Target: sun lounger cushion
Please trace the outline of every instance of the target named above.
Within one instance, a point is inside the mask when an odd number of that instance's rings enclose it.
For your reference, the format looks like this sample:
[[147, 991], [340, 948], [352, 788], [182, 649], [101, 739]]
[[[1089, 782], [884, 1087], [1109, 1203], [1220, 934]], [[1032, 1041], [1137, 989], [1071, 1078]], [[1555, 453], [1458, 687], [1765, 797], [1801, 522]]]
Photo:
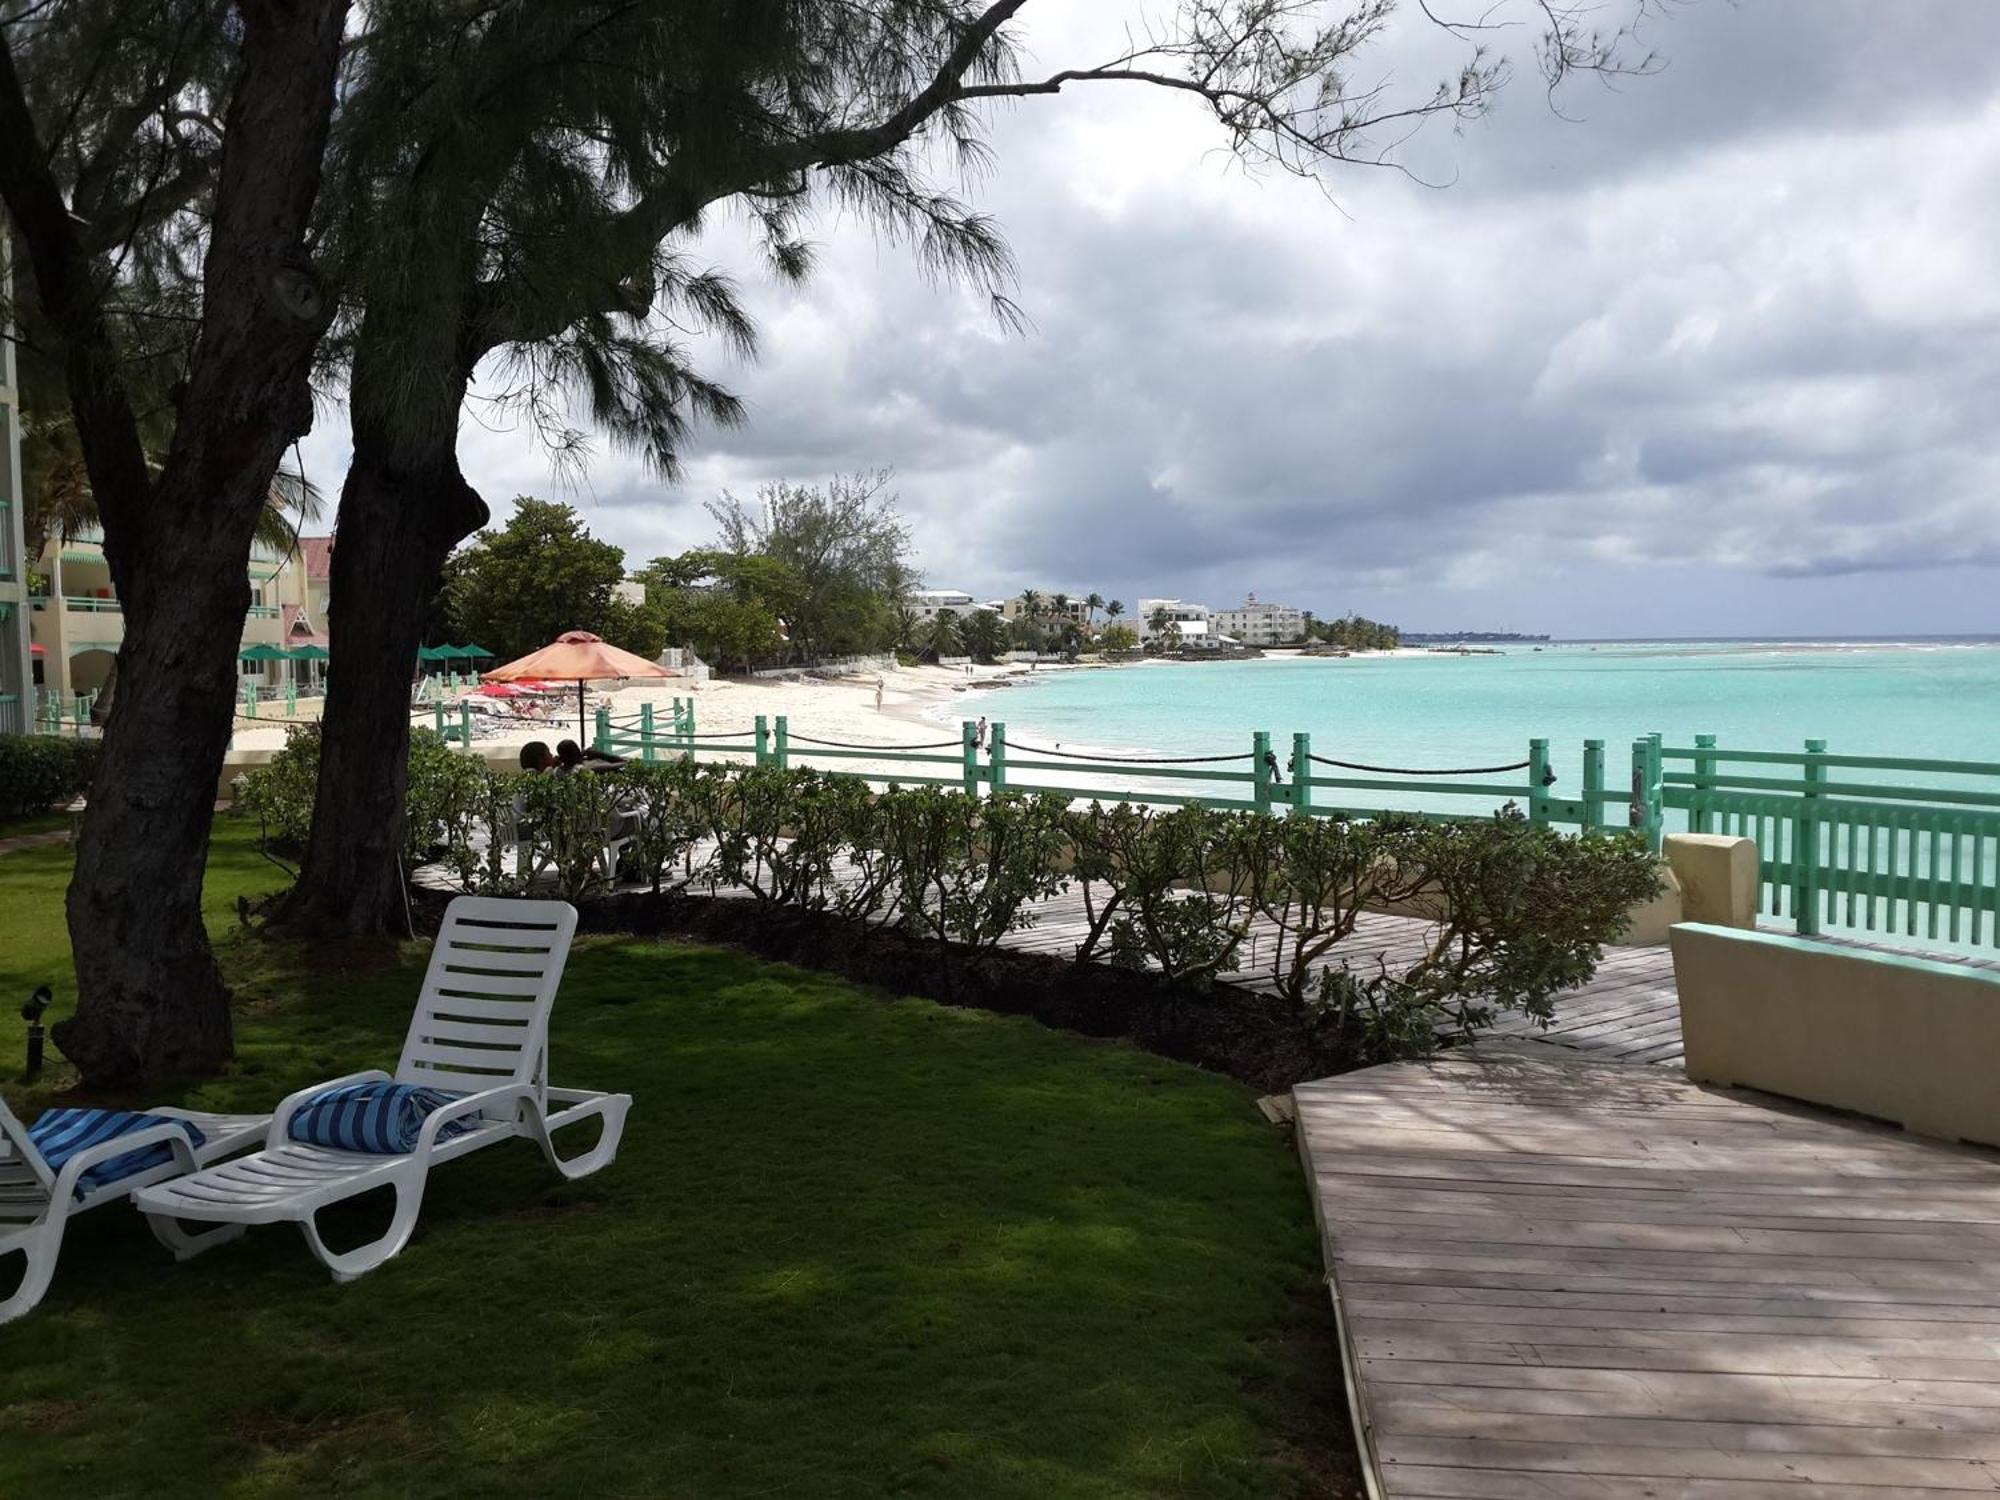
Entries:
[[[430, 1114], [463, 1095], [433, 1087], [376, 1081], [341, 1086], [323, 1091], [304, 1103], [290, 1119], [288, 1133], [292, 1141], [334, 1149], [373, 1154], [407, 1154], [416, 1148], [423, 1124]], [[448, 1122], [437, 1136], [441, 1142], [461, 1133], [475, 1120]]]
[[[205, 1139], [201, 1131], [188, 1121], [137, 1112], [84, 1108], [59, 1108], [45, 1111], [29, 1130], [29, 1137], [51, 1171], [58, 1174], [71, 1157], [90, 1146], [155, 1125], [173, 1124], [185, 1131], [192, 1146], [200, 1147]], [[107, 1160], [83, 1175], [75, 1191], [78, 1198], [121, 1179], [171, 1160], [172, 1152], [168, 1144], [158, 1143]]]

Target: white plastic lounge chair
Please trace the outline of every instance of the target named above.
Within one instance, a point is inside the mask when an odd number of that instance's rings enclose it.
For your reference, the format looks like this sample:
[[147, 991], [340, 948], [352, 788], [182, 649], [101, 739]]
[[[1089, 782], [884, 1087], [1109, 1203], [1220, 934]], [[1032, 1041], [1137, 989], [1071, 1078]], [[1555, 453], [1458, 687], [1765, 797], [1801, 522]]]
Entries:
[[[17, 1253], [25, 1262], [16, 1290], [0, 1304], [0, 1325], [26, 1314], [40, 1302], [50, 1284], [69, 1219], [79, 1213], [130, 1197], [134, 1191], [217, 1162], [257, 1144], [268, 1124], [270, 1115], [224, 1115], [173, 1108], [150, 1109], [146, 1114], [191, 1124], [203, 1135], [202, 1145], [194, 1146], [183, 1129], [163, 1122], [91, 1145], [67, 1159], [59, 1171], [52, 1171], [27, 1130], [0, 1099], [0, 1287], [5, 1285]], [[109, 1161], [164, 1143], [171, 1152], [170, 1159], [79, 1191], [83, 1178]], [[241, 1228], [208, 1231], [209, 1243], [237, 1236]]]
[[[577, 920], [568, 903], [461, 896], [448, 907], [393, 1082], [463, 1093], [425, 1119], [414, 1149], [406, 1154], [375, 1154], [301, 1143], [288, 1137], [293, 1116], [314, 1095], [342, 1085], [393, 1080], [377, 1069], [316, 1085], [287, 1097], [272, 1117], [264, 1149], [235, 1161], [147, 1189], [136, 1200], [161, 1239], [184, 1257], [210, 1247], [214, 1235], [189, 1236], [182, 1221], [240, 1226], [290, 1221], [298, 1224], [309, 1246], [339, 1282], [359, 1277], [401, 1252], [416, 1224], [428, 1174], [438, 1164], [508, 1139], [534, 1139], [553, 1168], [570, 1180], [594, 1173], [615, 1158], [631, 1096], [550, 1088], [545, 1080], [548, 1021]], [[343, 1254], [329, 1249], [319, 1234], [315, 1218], [322, 1208], [383, 1187], [393, 1190], [395, 1205], [389, 1229], [379, 1239]], [[554, 1133], [593, 1118], [602, 1119], [601, 1138], [589, 1152], [566, 1162], [554, 1150]], [[455, 1121], [464, 1133], [439, 1135]]]

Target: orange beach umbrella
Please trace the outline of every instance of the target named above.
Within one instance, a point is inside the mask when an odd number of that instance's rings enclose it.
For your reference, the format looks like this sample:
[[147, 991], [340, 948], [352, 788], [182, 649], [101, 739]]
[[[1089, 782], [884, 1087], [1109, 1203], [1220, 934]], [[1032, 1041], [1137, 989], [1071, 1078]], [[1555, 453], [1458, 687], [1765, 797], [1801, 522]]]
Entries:
[[585, 630], [562, 633], [554, 643], [482, 674], [485, 681], [575, 681], [579, 692], [579, 742], [587, 742], [585, 686], [588, 682], [635, 678], [661, 678], [680, 675], [643, 657], [604, 642], [600, 637]]

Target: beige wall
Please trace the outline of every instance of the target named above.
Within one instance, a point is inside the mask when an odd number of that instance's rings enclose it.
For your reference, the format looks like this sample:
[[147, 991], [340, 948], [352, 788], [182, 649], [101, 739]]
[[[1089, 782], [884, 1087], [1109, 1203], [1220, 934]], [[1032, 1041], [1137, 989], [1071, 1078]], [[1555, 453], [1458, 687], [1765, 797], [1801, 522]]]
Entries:
[[2000, 973], [1964, 965], [1705, 924], [1675, 926], [1671, 938], [1689, 1077], [1702, 1082], [1745, 1086], [1886, 1120], [1932, 1135], [2000, 1146]]

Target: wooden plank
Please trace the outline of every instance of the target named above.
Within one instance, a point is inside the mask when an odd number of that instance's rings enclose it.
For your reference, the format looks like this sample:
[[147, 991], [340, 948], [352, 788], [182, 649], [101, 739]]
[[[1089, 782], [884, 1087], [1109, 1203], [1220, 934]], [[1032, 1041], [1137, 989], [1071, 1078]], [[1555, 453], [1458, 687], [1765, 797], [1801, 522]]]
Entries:
[[[2000, 1158], [1681, 1080], [1662, 1068], [1604, 1062], [1545, 1043], [1515, 1042], [1510, 1049], [1376, 1069], [1297, 1088], [1299, 1134], [1351, 1363], [1356, 1424], [1380, 1491], [1391, 1500], [1645, 1496], [1652, 1500], [1764, 1500], [1768, 1497], [1994, 1494], [2000, 1483]], [[1574, 1029], [1610, 1046], [1621, 1025], [1596, 1019]], [[1630, 1030], [1666, 1033], [1677, 1048], [1677, 1027], [1642, 1019]]]

